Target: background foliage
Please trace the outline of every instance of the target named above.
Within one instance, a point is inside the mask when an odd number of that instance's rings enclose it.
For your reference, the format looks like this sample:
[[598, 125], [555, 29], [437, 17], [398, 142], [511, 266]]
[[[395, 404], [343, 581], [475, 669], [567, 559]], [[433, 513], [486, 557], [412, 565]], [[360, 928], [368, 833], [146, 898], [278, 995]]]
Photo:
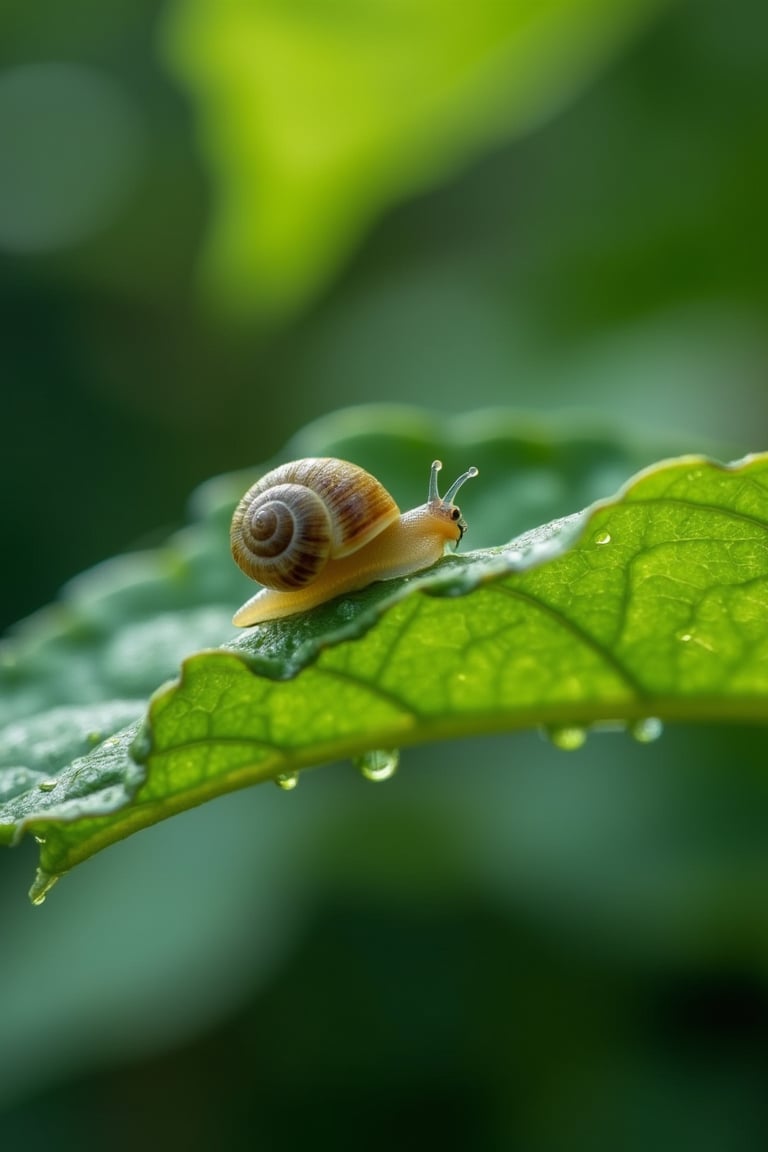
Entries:
[[[274, 138], [297, 145], [299, 74], [322, 93], [329, 59], [371, 76], [372, 58], [398, 75], [403, 45], [373, 3], [349, 7], [226, 3], [29, 5], [13, 0], [0, 11], [0, 287], [3, 315], [4, 624], [35, 609], [81, 568], [180, 522], [187, 493], [204, 477], [270, 457], [303, 421], [350, 402], [415, 400], [450, 413], [501, 402], [562, 413], [581, 408], [684, 448], [732, 455], [765, 447], [766, 395], [766, 9], [755, 0], [623, 6], [625, 20], [607, 19], [614, 6], [583, 3], [577, 42], [559, 4], [528, 56], [538, 85], [525, 114], [514, 62], [474, 117], [425, 121], [415, 145], [404, 140], [415, 95], [406, 82], [385, 86], [389, 167], [334, 167], [332, 253], [288, 227], [271, 265], [253, 241], [260, 192], [275, 191]], [[286, 796], [273, 789], [240, 794], [146, 832], [80, 869], [40, 913], [22, 899], [34, 845], [4, 855], [0, 1058], [3, 1137], [32, 1145], [133, 1146], [150, 1117], [156, 1137], [194, 1148], [257, 1138], [263, 1147], [344, 1146], [363, 1128], [383, 1148], [427, 1122], [433, 1139], [455, 1147], [761, 1148], [768, 1013], [766, 918], [768, 789], [764, 730], [679, 730], [646, 749], [606, 734], [567, 757], [532, 735], [411, 752], [394, 782], [372, 789], [339, 764]], [[268, 96], [224, 98], [215, 82], [251, 43], [222, 31], [258, 20], [283, 48]], [[350, 116], [381, 126], [366, 86], [330, 105], [308, 141], [327, 155]], [[461, 68], [430, 39], [433, 4], [396, 8], [420, 12], [422, 54], [444, 93]], [[253, 220], [247, 219], [228, 157], [254, 183]], [[510, 30], [485, 24], [487, 45], [506, 45]]]

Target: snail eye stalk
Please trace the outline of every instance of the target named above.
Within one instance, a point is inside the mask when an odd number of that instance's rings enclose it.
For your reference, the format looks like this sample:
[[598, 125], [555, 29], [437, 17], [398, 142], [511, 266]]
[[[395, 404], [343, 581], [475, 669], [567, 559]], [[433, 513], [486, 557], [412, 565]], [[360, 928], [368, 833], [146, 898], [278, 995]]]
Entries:
[[475, 466], [471, 467], [456, 480], [446, 493], [443, 499], [446, 504], [451, 504], [458, 491], [467, 480], [478, 476], [478, 470]]
[[467, 480], [478, 475], [478, 470], [475, 466], [471, 467], [454, 482], [443, 497], [440, 497], [438, 489], [438, 474], [442, 467], [441, 460], [434, 460], [431, 467], [428, 496], [428, 503], [440, 503], [451, 506], [454, 498], [461, 487]]

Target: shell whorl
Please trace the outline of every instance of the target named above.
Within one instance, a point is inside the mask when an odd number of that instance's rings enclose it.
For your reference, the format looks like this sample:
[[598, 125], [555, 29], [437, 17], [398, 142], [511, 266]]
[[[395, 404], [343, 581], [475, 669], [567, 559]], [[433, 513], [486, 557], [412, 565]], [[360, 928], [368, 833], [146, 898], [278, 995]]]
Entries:
[[284, 465], [266, 474], [247, 491], [236, 508], [231, 526], [231, 546], [235, 561], [247, 575], [272, 589], [288, 591], [304, 587], [312, 582], [330, 558], [344, 556], [362, 547], [398, 517], [399, 509], [385, 488], [371, 475], [355, 465], [331, 458], [310, 458]]

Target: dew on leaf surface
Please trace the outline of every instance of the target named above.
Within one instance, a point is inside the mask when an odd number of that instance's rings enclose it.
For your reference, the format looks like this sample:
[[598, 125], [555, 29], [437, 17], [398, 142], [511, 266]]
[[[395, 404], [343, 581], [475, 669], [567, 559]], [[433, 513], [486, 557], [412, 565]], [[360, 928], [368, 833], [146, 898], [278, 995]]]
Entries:
[[365, 779], [374, 782], [382, 782], [391, 778], [398, 769], [400, 754], [399, 749], [378, 749], [366, 752], [355, 759], [354, 763]]
[[287, 791], [293, 790], [298, 784], [298, 772], [290, 772], [288, 773], [281, 773], [275, 777], [275, 782], [280, 789]]
[[544, 736], [558, 749], [566, 751], [574, 751], [579, 749], [586, 743], [588, 732], [586, 726], [574, 725], [548, 726], [543, 729]]

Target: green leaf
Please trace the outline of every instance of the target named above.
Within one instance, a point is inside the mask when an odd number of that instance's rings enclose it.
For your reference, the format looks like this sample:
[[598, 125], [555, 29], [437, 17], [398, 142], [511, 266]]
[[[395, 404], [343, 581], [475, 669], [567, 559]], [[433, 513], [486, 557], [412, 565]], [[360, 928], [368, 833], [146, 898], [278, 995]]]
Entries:
[[[311, 639], [308, 620], [289, 620], [251, 630], [227, 652], [197, 655], [186, 662], [182, 679], [154, 697], [140, 753], [162, 798], [191, 787], [205, 793], [230, 773], [233, 787], [366, 750], [544, 723], [586, 724], [603, 719], [768, 720], [768, 455], [728, 468], [695, 456], [661, 465], [640, 476], [620, 497], [580, 516], [528, 533], [508, 547], [447, 560], [423, 576], [377, 585], [318, 611]], [[155, 799], [149, 782], [141, 796]]]
[[[223, 650], [198, 652], [184, 661], [181, 678], [156, 692], [142, 727], [130, 726], [69, 764], [63, 762], [101, 731], [136, 715], [136, 701], [114, 706], [114, 712], [65, 708], [4, 730], [0, 746], [0, 788], [6, 787], [0, 825], [6, 843], [31, 830], [40, 840], [40, 873], [32, 896], [39, 901], [58, 874], [130, 832], [233, 789], [271, 778], [290, 783], [297, 770], [324, 761], [445, 738], [537, 725], [549, 725], [561, 746], [576, 746], [586, 725], [605, 720], [767, 720], [768, 709], [768, 456], [756, 456], [729, 468], [697, 456], [664, 463], [643, 473], [615, 499], [526, 533], [510, 545], [446, 559], [423, 575], [379, 584], [311, 612], [246, 631]], [[148, 588], [138, 582], [88, 598], [91, 623], [143, 604]], [[219, 519], [220, 501], [214, 484], [206, 494], [212, 521]], [[189, 555], [200, 557], [199, 539], [185, 539]], [[57, 751], [40, 751], [47, 732]]]
[[[101, 848], [149, 824], [225, 792], [270, 778], [289, 784], [301, 768], [342, 757], [359, 760], [379, 751], [386, 770], [393, 749], [426, 741], [545, 724], [561, 747], [576, 747], [591, 723], [620, 720], [646, 740], [656, 733], [655, 720], [765, 721], [768, 717], [768, 456], [756, 456], [730, 467], [692, 456], [649, 468], [612, 500], [518, 536], [511, 545], [452, 556], [418, 577], [381, 583], [305, 614], [250, 629], [219, 650], [197, 652], [184, 660], [181, 678], [156, 691], [142, 725], [128, 723], [144, 711], [140, 698], [94, 705], [126, 682], [148, 682], [207, 629], [225, 634], [223, 619], [242, 598], [224, 543], [230, 509], [251, 475], [214, 480], [196, 499], [200, 519], [156, 553], [116, 561], [74, 583], [61, 607], [28, 625], [7, 655], [3, 675], [6, 708], [31, 711], [31, 683], [42, 682], [52, 710], [8, 723], [0, 733], [0, 839], [15, 843], [25, 830], [41, 839], [41, 870], [32, 895], [39, 901], [56, 877]], [[499, 503], [508, 519], [545, 501], [561, 509], [568, 492], [582, 494], [620, 467], [621, 452], [600, 437], [579, 435], [562, 444], [498, 412], [433, 429], [410, 413], [349, 414], [314, 426], [295, 440], [291, 455], [328, 450], [376, 465], [376, 456], [414, 482], [441, 445], [468, 441], [457, 466], [477, 460], [483, 473], [464, 502], [473, 535], [495, 530]], [[180, 601], [176, 628], [170, 627], [172, 599]], [[47, 682], [40, 671], [48, 664], [61, 671]], [[84, 699], [71, 704], [72, 684]], [[202, 606], [225, 595], [229, 604]]]
[[202, 144], [215, 180], [215, 215], [207, 268], [212, 284], [232, 308], [289, 311], [321, 287], [383, 209], [400, 199], [440, 180], [499, 139], [525, 130], [552, 110], [660, 5], [661, 0], [541, 0], [534, 4], [477, 0], [471, 5], [445, 4], [435, 0], [341, 0], [317, 5], [248, 0], [176, 0], [166, 27], [167, 56], [198, 103]]

